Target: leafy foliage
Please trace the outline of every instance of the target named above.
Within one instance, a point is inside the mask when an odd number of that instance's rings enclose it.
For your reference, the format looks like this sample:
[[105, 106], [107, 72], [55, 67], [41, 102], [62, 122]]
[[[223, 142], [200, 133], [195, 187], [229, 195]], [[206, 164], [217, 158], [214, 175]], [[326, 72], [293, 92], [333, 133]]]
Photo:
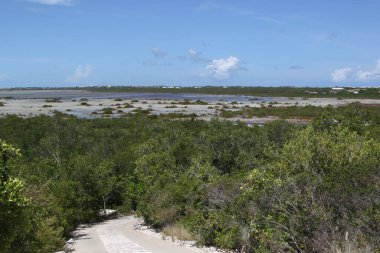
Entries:
[[[141, 113], [125, 118], [85, 120], [58, 113], [52, 117], [42, 116], [24, 119], [13, 116], [8, 116], [0, 120], [0, 137], [13, 146], [1, 142], [0, 172], [1, 177], [0, 238], [0, 252], [51, 252], [62, 247], [64, 240], [79, 223], [99, 220], [99, 210], [109, 206], [126, 212], [137, 211], [151, 225], [160, 229], [179, 228], [202, 244], [249, 252], [326, 252], [345, 248], [349, 239], [353, 238], [357, 249], [380, 250], [380, 191], [380, 148], [376, 134], [379, 126], [378, 119], [365, 113], [359, 105], [352, 105], [343, 111], [329, 110], [306, 128], [293, 125], [281, 120], [269, 123], [262, 127], [215, 120], [209, 122], [194, 120], [171, 120], [164, 117], [150, 116]], [[18, 156], [18, 149], [12, 147], [18, 147], [24, 155]]]

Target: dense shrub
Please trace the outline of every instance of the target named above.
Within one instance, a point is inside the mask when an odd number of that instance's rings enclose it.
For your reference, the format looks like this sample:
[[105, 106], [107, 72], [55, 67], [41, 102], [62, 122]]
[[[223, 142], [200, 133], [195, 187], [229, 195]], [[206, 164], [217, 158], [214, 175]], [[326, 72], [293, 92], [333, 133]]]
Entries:
[[15, 116], [8, 116], [0, 120], [0, 137], [21, 150], [22, 156], [16, 159], [1, 145], [2, 159], [0, 165], [2, 173], [1, 189], [7, 187], [15, 191], [15, 202], [9, 203], [2, 190], [0, 213], [0, 252], [51, 252], [62, 247], [64, 240], [79, 223], [99, 220], [98, 211], [106, 205], [127, 212], [135, 209], [150, 225], [173, 234], [182, 233], [197, 240], [199, 244], [218, 246], [243, 252], [327, 252], [343, 250], [351, 245], [359, 250], [380, 250], [380, 216], [380, 147], [377, 141], [370, 138], [376, 135], [379, 124], [374, 116], [363, 114], [360, 105], [343, 112], [331, 110], [305, 129], [282, 121], [271, 122], [262, 127], [215, 120], [210, 122], [184, 119], [176, 121], [159, 116], [149, 116], [139, 112], [124, 118], [85, 120], [62, 114], [21, 119]]

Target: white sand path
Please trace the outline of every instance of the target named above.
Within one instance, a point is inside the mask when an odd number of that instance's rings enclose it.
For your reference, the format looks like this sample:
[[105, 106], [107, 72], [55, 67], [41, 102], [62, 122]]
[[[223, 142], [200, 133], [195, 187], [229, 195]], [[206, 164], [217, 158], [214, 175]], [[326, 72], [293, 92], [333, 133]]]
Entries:
[[161, 235], [145, 229], [141, 229], [141, 220], [131, 216], [127, 216], [117, 219], [111, 220], [90, 226], [82, 226], [74, 232], [75, 237], [74, 238], [73, 248], [74, 252], [83, 253], [165, 253], [172, 253], [217, 252], [215, 249], [207, 248], [202, 249], [190, 246], [190, 244], [181, 245], [170, 240], [163, 240]]

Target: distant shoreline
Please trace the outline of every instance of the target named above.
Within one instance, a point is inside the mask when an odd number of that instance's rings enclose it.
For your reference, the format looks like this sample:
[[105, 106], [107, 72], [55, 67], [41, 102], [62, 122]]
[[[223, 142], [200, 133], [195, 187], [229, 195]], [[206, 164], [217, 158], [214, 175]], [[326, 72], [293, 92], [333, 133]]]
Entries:
[[261, 97], [293, 97], [316, 98], [331, 98], [376, 99], [380, 99], [380, 87], [292, 87], [286, 86], [272, 87], [254, 86], [256, 87], [234, 86], [206, 86], [198, 87], [162, 86], [89, 86], [87, 87], [38, 87], [14, 88], [0, 89], [0, 96], [1, 98], [4, 91], [47, 91], [51, 90], [54, 91], [63, 90], [68, 91], [73, 90], [78, 91], [103, 92], [152, 93], [180, 94], [219, 95], [237, 95]]

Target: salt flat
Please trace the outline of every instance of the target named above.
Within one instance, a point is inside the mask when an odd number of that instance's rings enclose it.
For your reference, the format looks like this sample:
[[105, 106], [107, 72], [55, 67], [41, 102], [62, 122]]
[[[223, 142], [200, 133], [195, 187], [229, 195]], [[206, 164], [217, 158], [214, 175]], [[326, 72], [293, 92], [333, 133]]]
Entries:
[[[222, 109], [234, 111], [247, 107], [255, 108], [265, 106], [271, 106], [275, 107], [284, 106], [305, 106], [309, 105], [316, 106], [339, 106], [355, 102], [359, 102], [365, 104], [380, 105], [380, 99], [347, 99], [325, 98], [299, 98], [274, 97], [268, 98], [244, 96], [199, 95], [189, 94], [125, 93], [91, 92], [78, 90], [70, 91], [71, 90], [53, 91], [0, 91], [0, 105], [0, 118], [9, 115], [17, 115], [21, 117], [30, 117], [38, 115], [53, 115], [56, 111], [84, 118], [117, 117], [122, 117], [129, 113], [134, 113], [142, 110], [151, 115], [171, 114], [192, 115], [196, 115], [197, 118], [207, 120], [219, 116]], [[238, 120], [254, 124], [260, 124], [277, 119], [276, 117], [256, 117], [248, 118], [234, 117], [228, 119], [234, 121]], [[305, 120], [289, 119], [287, 120], [297, 123], [305, 123]], [[111, 108], [112, 113], [104, 113], [104, 108]]]

